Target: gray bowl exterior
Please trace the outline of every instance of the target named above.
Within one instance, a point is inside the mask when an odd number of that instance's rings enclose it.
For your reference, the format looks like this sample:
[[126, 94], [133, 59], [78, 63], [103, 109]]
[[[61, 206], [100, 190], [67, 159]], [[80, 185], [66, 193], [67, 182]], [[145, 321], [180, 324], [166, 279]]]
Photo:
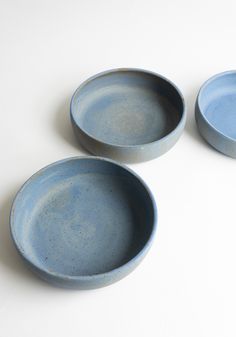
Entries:
[[198, 129], [202, 137], [213, 147], [220, 152], [234, 158], [236, 158], [236, 142], [232, 139], [226, 137], [220, 133], [213, 127], [208, 123], [208, 122], [203, 116], [201, 112], [198, 104], [198, 100], [197, 100], [195, 108], [195, 115], [196, 123], [198, 127]]
[[167, 136], [155, 142], [138, 146], [118, 146], [104, 143], [95, 139], [91, 137], [87, 134], [77, 125], [75, 123], [73, 119], [72, 120], [73, 129], [76, 137], [80, 144], [91, 153], [98, 156], [107, 157], [121, 162], [132, 163], [151, 160], [160, 156], [165, 153], [173, 147], [180, 137], [184, 129], [185, 125], [186, 117], [184, 116], [179, 124], [176, 129]]
[[[151, 160], [164, 154], [173, 147], [180, 137], [184, 129], [186, 121], [186, 109], [183, 96], [175, 84], [164, 77], [153, 72], [134, 68], [116, 69], [105, 71], [89, 78], [86, 82], [90, 81], [97, 78], [102, 75], [112, 73], [123, 71], [136, 71], [140, 73], [149, 74], [161, 79], [172, 88], [179, 97], [183, 106], [182, 116], [177, 126], [169, 134], [158, 140], [149, 143], [138, 145], [115, 145], [101, 141], [84, 131], [74, 120], [72, 110], [72, 105], [74, 94], [71, 101], [70, 114], [71, 121], [76, 138], [81, 145], [93, 155], [110, 158], [119, 162], [134, 163]], [[75, 92], [75, 93], [83, 86], [84, 82]]]

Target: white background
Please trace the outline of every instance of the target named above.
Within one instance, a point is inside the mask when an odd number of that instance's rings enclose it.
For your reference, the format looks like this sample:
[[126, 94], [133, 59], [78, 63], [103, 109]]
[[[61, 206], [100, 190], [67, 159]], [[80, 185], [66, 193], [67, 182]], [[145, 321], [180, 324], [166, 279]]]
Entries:
[[[236, 244], [235, 197], [236, 161], [218, 153], [207, 145], [200, 137], [196, 129], [194, 118], [194, 101], [200, 85], [213, 74], [235, 68], [236, 56], [236, 0], [217, 1], [213, 0], [183, 1], [158, 0], [150, 1], [129, 0], [73, 1], [66, 0], [14, 1], [0, 0], [0, 7], [0, 238], [0, 337], [77, 336], [94, 337], [107, 336], [214, 337], [236, 336], [235, 316], [236, 312]], [[174, 148], [160, 158], [149, 162], [130, 166], [147, 182], [156, 197], [159, 214], [159, 225], [155, 242], [149, 254], [143, 262], [130, 276], [107, 288], [85, 292], [69, 291], [54, 288], [39, 280], [27, 270], [15, 251], [9, 235], [8, 216], [13, 197], [23, 182], [36, 171], [47, 164], [66, 157], [86, 154], [77, 144], [72, 133], [68, 114], [71, 95], [78, 85], [88, 77], [98, 72], [117, 67], [138, 67], [157, 72], [171, 79], [182, 91], [186, 99], [188, 114], [187, 124], [183, 135]]]

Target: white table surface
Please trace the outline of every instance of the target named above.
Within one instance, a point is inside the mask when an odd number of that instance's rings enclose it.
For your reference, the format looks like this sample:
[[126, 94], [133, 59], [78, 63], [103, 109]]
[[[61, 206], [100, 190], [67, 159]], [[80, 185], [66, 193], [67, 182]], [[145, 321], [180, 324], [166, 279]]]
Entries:
[[[134, 1], [91, 0], [83, 1], [47, 0], [35, 1], [0, 0], [0, 163], [0, 337], [76, 336], [97, 337], [103, 336], [218, 337], [236, 336], [235, 318], [236, 286], [235, 258], [236, 254], [236, 226], [235, 213], [236, 161], [218, 153], [207, 145], [197, 133], [194, 118], [194, 101], [200, 85], [215, 73], [236, 68], [236, 2], [228, 0]], [[39, 280], [27, 269], [15, 251], [9, 235], [8, 216], [13, 197], [23, 182], [36, 171], [49, 163], [67, 157], [85, 154], [75, 141], [69, 121], [69, 103], [72, 93], [81, 82], [97, 72], [116, 67], [139, 67], [157, 72], [171, 79], [182, 91], [186, 99], [188, 110], [188, 119], [184, 134], [174, 148], [158, 159], [145, 163], [129, 166], [147, 182], [156, 197], [159, 213], [159, 226], [153, 247], [144, 261], [130, 276], [107, 288], [85, 292], [69, 291], [54, 288]]]

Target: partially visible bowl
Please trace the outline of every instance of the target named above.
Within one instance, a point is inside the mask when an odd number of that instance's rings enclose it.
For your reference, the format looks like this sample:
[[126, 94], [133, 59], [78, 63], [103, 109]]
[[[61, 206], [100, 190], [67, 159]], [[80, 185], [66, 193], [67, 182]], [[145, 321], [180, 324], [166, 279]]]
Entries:
[[207, 80], [200, 89], [196, 102], [195, 111], [196, 121], [200, 133], [207, 142], [216, 149], [226, 155], [236, 158], [236, 71], [228, 71], [216, 75]]
[[150, 191], [143, 181], [133, 172], [129, 169], [112, 161], [94, 157], [77, 157], [63, 160], [52, 164], [42, 169], [30, 178], [19, 191], [14, 201], [11, 212], [10, 223], [12, 237], [18, 251], [30, 268], [43, 279], [55, 285], [68, 288], [87, 289], [96, 288], [108, 285], [119, 280], [131, 272], [141, 261], [148, 251], [153, 240], [157, 222], [157, 215], [155, 202]]
[[137, 69], [123, 68], [103, 72], [92, 77], [79, 86], [72, 97], [70, 110], [71, 114], [71, 119], [75, 133], [80, 143], [90, 152], [96, 155], [112, 158], [124, 162], [136, 162], [150, 160], [163, 154], [169, 150], [178, 140], [184, 128], [186, 117], [184, 100], [182, 95], [175, 85], [165, 78], [152, 72]]

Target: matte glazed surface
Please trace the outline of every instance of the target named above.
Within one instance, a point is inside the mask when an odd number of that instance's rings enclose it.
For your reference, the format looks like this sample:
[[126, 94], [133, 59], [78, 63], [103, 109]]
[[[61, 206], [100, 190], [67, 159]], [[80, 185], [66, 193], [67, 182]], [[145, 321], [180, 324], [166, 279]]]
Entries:
[[196, 104], [196, 120], [201, 134], [213, 147], [225, 154], [236, 158], [236, 72], [234, 71], [224, 72], [213, 77], [204, 84], [200, 90]]
[[18, 249], [23, 256], [40, 276], [51, 282], [65, 287], [86, 288], [100, 287], [114, 282], [126, 275], [137, 265], [148, 249], [154, 232], [156, 219], [155, 204], [148, 189], [140, 179], [129, 170], [113, 162], [91, 157], [93, 158], [71, 158], [51, 165], [40, 171], [25, 184], [17, 196], [12, 209], [11, 220], [12, 235]]
[[158, 75], [148, 72], [132, 69], [121, 69], [102, 73], [88, 80], [78, 88], [73, 97], [71, 103], [71, 117], [77, 135], [81, 143], [91, 152], [95, 154], [102, 155], [129, 162], [146, 160], [151, 159], [167, 151], [178, 138], [184, 126], [184, 104], [182, 96], [174, 85], [167, 80]]

